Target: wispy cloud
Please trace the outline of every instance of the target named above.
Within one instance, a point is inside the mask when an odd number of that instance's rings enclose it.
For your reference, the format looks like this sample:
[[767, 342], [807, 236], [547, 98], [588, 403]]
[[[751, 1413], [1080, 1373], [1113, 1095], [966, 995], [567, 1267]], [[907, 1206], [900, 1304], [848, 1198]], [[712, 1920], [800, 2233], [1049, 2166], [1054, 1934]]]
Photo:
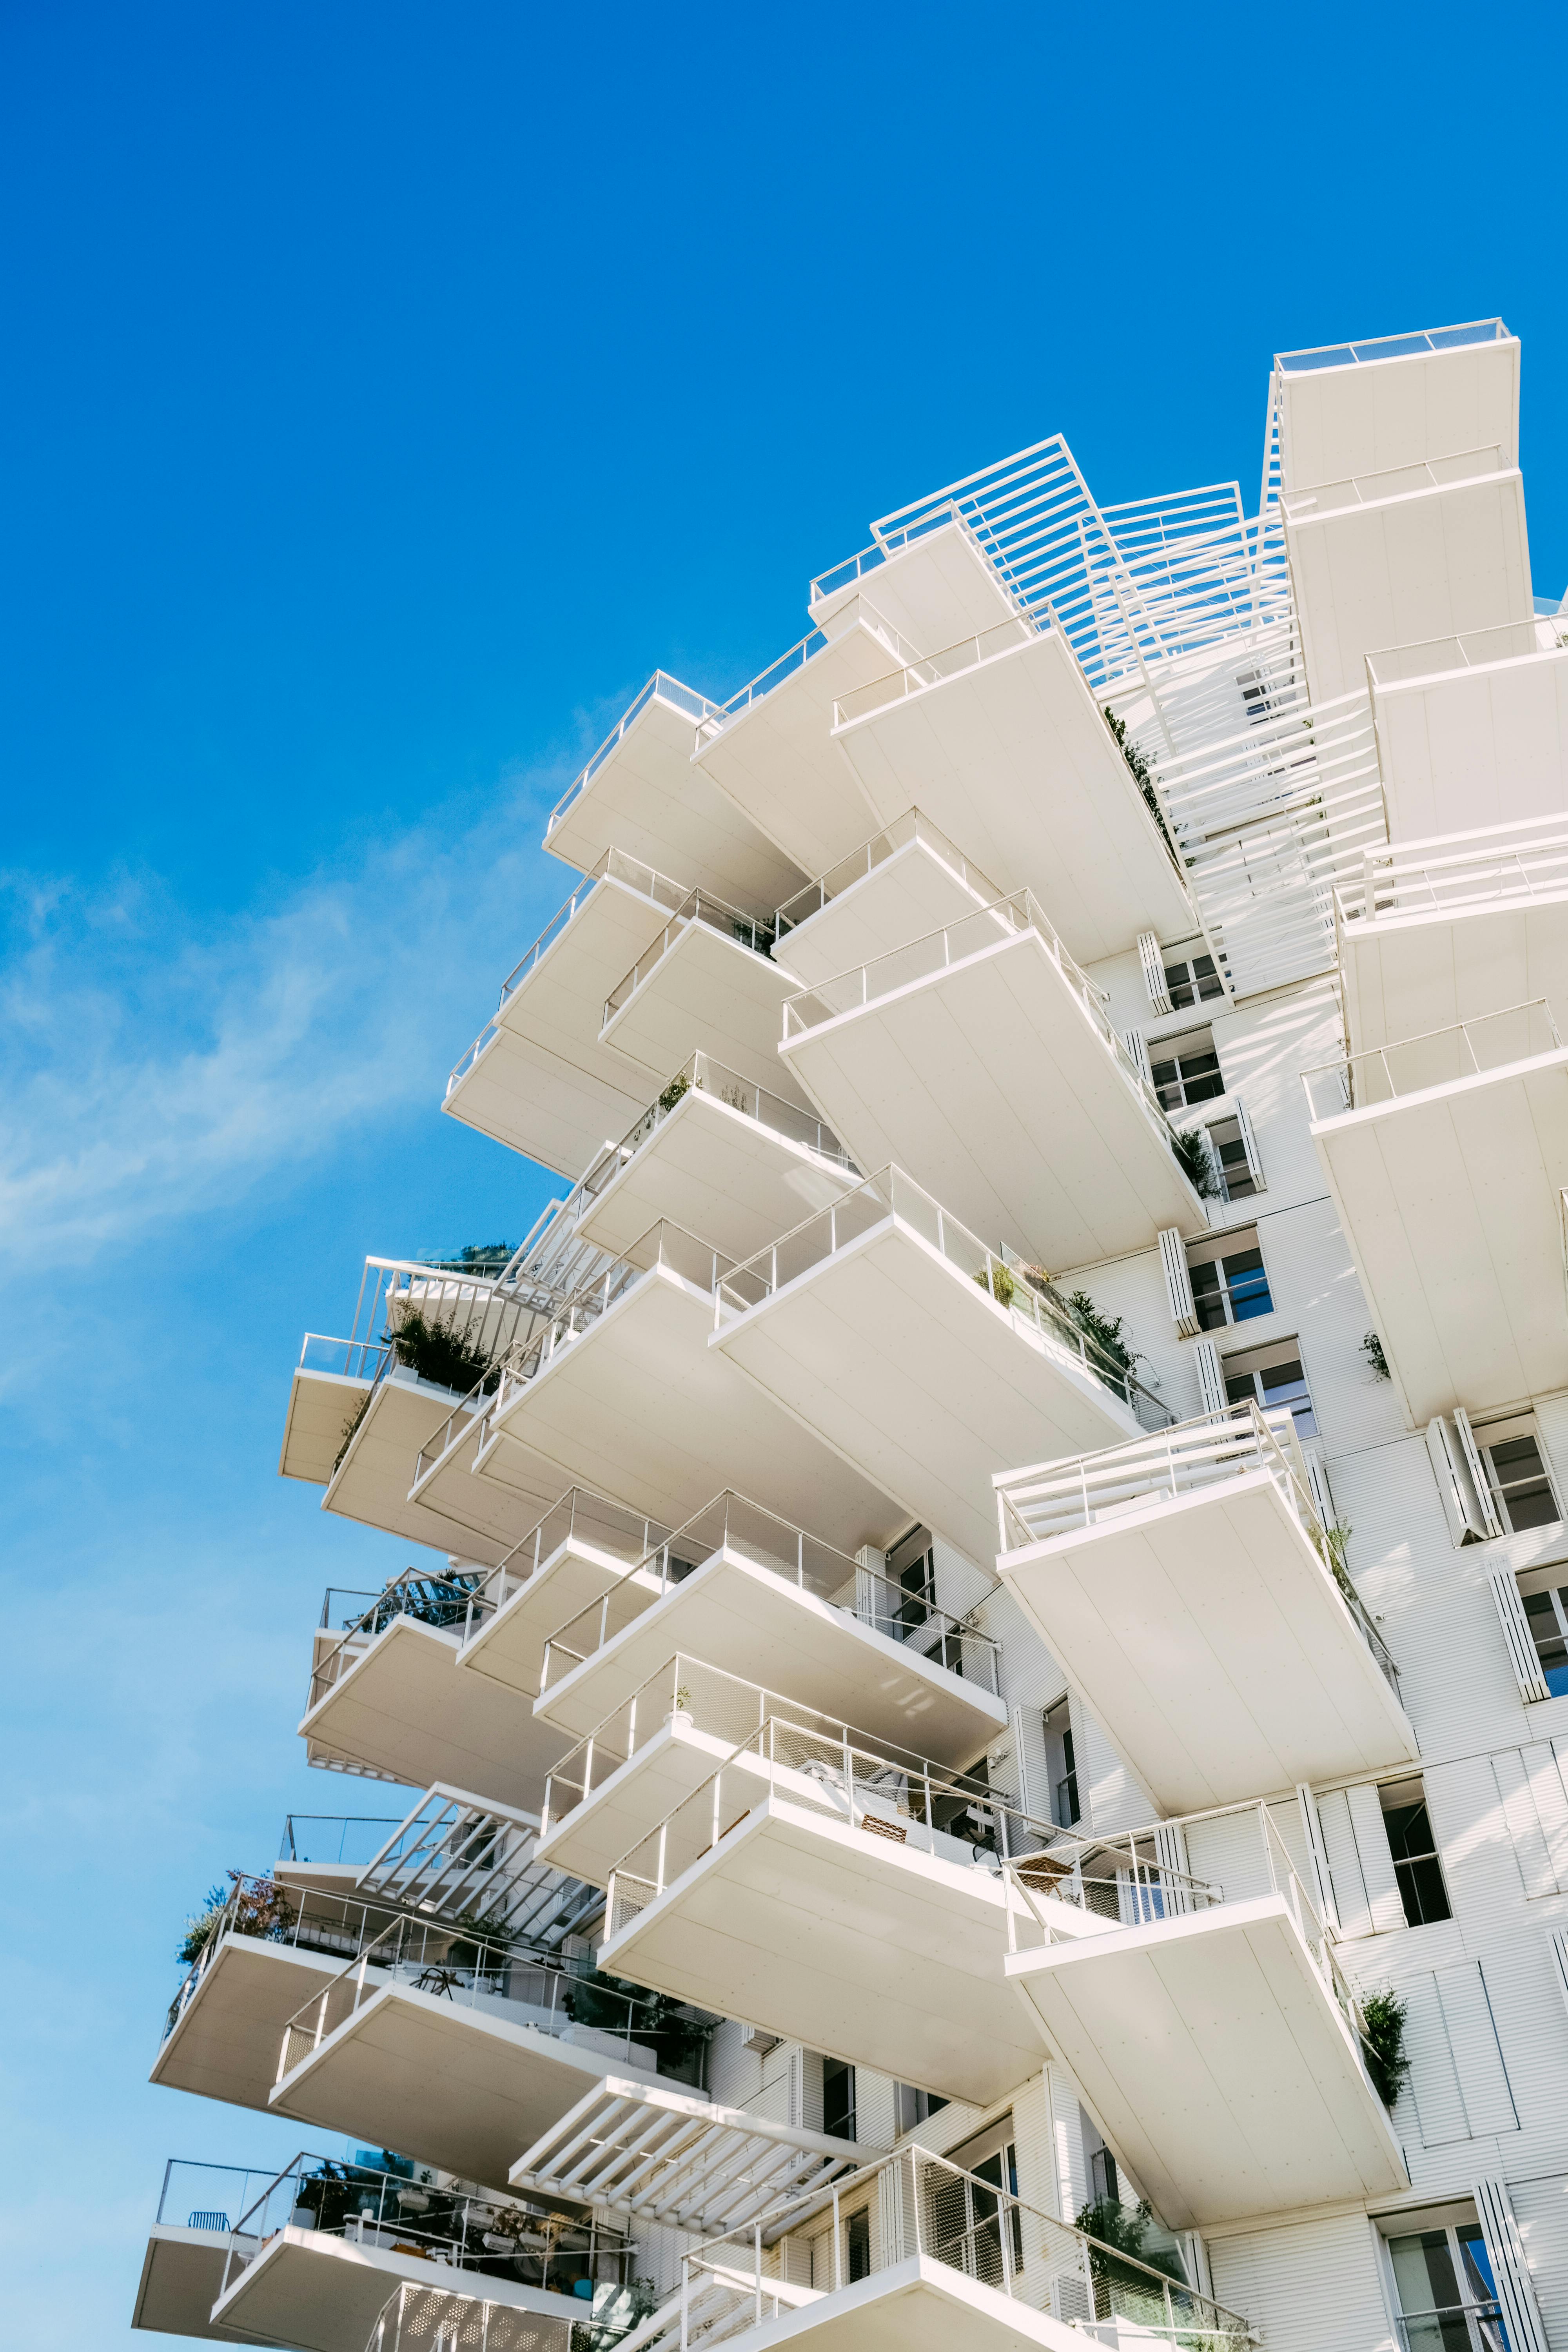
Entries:
[[0, 1080], [6, 1102], [0, 1149], [0, 1254], [14, 1264], [90, 1252], [237, 1197], [262, 1178], [318, 1163], [353, 1131], [438, 1100], [445, 1074], [492, 1007], [497, 982], [572, 886], [570, 875], [537, 856], [541, 783], [520, 785], [480, 823], [456, 835], [434, 821], [336, 870], [319, 873], [266, 908], [206, 923], [178, 905], [154, 877], [125, 875], [89, 894], [66, 877], [0, 876], [11, 947], [0, 989]]

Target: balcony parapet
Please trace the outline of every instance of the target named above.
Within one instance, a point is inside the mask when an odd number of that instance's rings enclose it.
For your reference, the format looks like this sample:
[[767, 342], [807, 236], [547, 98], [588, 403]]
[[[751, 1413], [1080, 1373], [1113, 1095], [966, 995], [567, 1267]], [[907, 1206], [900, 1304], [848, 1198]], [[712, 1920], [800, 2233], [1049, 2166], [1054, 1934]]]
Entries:
[[[798, 670], [835, 642], [835, 637], [820, 627], [813, 629], [717, 709], [711, 709], [700, 719], [696, 730], [696, 749], [699, 753]], [[893, 660], [900, 662], [917, 657], [916, 651], [889, 621], [863, 598], [859, 608], [861, 622], [887, 648]]]
[[777, 929], [773, 913], [756, 914], [733, 906], [712, 891], [698, 887], [689, 890], [671, 910], [668, 921], [610, 992], [605, 1003], [601, 1027], [605, 1028], [691, 927], [700, 926], [765, 959], [770, 959]]
[[1548, 1000], [1539, 998], [1427, 1033], [1364, 1050], [1306, 1070], [1301, 1075], [1313, 1127], [1360, 1112], [1521, 1067], [1563, 1049]]
[[1558, 656], [1568, 646], [1568, 625], [1561, 615], [1538, 615], [1531, 619], [1506, 623], [1393, 648], [1369, 652], [1365, 656], [1370, 684], [1374, 691], [1439, 678], [1466, 671]]
[[1342, 942], [1350, 926], [1386, 926], [1406, 920], [1462, 914], [1474, 909], [1506, 909], [1561, 900], [1568, 892], [1568, 821], [1559, 814], [1366, 851], [1360, 877], [1335, 890], [1336, 917]]
[[928, 688], [968, 672], [1037, 638], [1044, 633], [1042, 626], [1026, 614], [1022, 614], [963, 638], [929, 656], [916, 656], [886, 676], [852, 689], [834, 701], [834, 732], [890, 708]]
[[613, 1262], [603, 1274], [578, 1291], [543, 1329], [522, 1346], [510, 1349], [500, 1363], [493, 1414], [497, 1421], [534, 1378], [546, 1370], [559, 1353], [593, 1327], [637, 1284], [657, 1269], [670, 1273], [695, 1288], [711, 1291], [733, 1265], [730, 1258], [668, 1218], [650, 1227], [623, 1257]]
[[[471, 1601], [483, 1580], [482, 1571], [453, 1571], [439, 1576], [411, 1567], [392, 1580], [367, 1608], [345, 1622], [337, 1640], [313, 1660], [306, 1712], [310, 1713], [363, 1655], [373, 1641], [403, 1616], [444, 1632], [467, 1626]], [[329, 1592], [322, 1621], [324, 1630], [333, 1594]]]
[[696, 723], [715, 715], [721, 708], [669, 674], [656, 670], [607, 736], [570, 784], [550, 814], [544, 836], [545, 845], [596, 772], [614, 751], [632, 724], [649, 701], [657, 698]]
[[526, 1585], [542, 1573], [567, 1545], [602, 1558], [612, 1572], [635, 1570], [647, 1559], [657, 1556], [671, 1532], [656, 1520], [582, 1487], [574, 1487], [560, 1498], [536, 1525], [525, 1533], [495, 1567], [484, 1574], [472, 1592], [464, 1623], [464, 1645]]
[[1496, 444], [1346, 478], [1340, 480], [1281, 491], [1281, 503], [1287, 522], [1291, 525], [1489, 478], [1510, 470], [1506, 452]]
[[852, 1160], [832, 1130], [810, 1113], [737, 1073], [706, 1053], [698, 1050], [675, 1072], [664, 1088], [617, 1143], [607, 1145], [587, 1170], [574, 1195], [574, 1213], [579, 1223], [641, 1148], [691, 1091], [707, 1092], [789, 1141], [799, 1144], [844, 1169], [853, 1170]]
[[963, 885], [990, 904], [1004, 896], [997, 885], [971, 862], [945, 833], [914, 806], [816, 877], [777, 909], [774, 918], [778, 940], [821, 912], [832, 900], [866, 877], [901, 849], [917, 843], [928, 848], [958, 877]]
[[1437, 353], [1460, 347], [1510, 340], [1509, 331], [1500, 316], [1490, 319], [1359, 342], [1308, 348], [1275, 355], [1274, 365], [1282, 373], [1300, 373]]

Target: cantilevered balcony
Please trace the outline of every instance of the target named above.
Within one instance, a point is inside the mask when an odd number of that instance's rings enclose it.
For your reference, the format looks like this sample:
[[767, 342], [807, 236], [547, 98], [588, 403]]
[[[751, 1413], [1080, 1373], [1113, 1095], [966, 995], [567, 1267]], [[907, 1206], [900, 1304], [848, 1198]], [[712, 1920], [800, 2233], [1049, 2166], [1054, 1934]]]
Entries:
[[[538, 1714], [585, 1737], [618, 1710], [630, 1708], [627, 1754], [649, 1726], [649, 1708], [634, 1696], [680, 1650], [752, 1687], [763, 1680], [792, 1700], [846, 1722], [853, 1714], [862, 1732], [911, 1746], [949, 1764], [969, 1761], [1006, 1723], [998, 1691], [996, 1644], [973, 1623], [973, 1606], [990, 1587], [974, 1573], [966, 1614], [959, 1616], [884, 1573], [881, 1554], [865, 1549], [855, 1559], [732, 1493], [726, 1492], [651, 1552], [637, 1570], [633, 1601], [617, 1584], [552, 1632], [542, 1664]], [[721, 1738], [735, 1720], [731, 1746], [755, 1727], [758, 1714], [742, 1721], [727, 1714], [709, 1729]]]
[[692, 890], [611, 988], [604, 1003], [601, 1038], [653, 1077], [661, 1079], [695, 1045], [741, 1073], [749, 1083], [790, 1090], [795, 1081], [775, 1057], [781, 1004], [794, 984], [789, 974], [772, 961], [774, 916], [748, 912], [704, 891]]
[[[756, 1779], [759, 1796], [773, 1787], [796, 1802], [842, 1810], [812, 1771], [792, 1772], [745, 1744], [771, 1720], [809, 1732], [816, 1741], [847, 1749], [864, 1742], [866, 1735], [818, 1710], [713, 1666], [702, 1657], [679, 1654], [664, 1662], [560, 1761], [546, 1784], [538, 1850], [541, 1859], [593, 1885], [605, 1886], [615, 1865], [695, 1789], [732, 1759], [737, 1776]], [[926, 1770], [928, 1759], [884, 1741], [883, 1753], [918, 1774]], [[1006, 1723], [999, 1700], [989, 1717], [973, 1709], [974, 1727], [984, 1738]]]
[[1102, 998], [1067, 949], [1030, 892], [1025, 890], [786, 1000], [780, 1064], [792, 1071], [864, 1168], [912, 1164], [955, 1214], [1033, 1261], [1054, 1266], [1079, 1266], [1155, 1245], [1160, 1230], [1204, 1228], [1204, 1205], [1176, 1158], [1170, 1125], [1146, 1076], [1109, 1020]]
[[860, 1178], [837, 1138], [817, 1115], [700, 1052], [689, 1056], [625, 1137], [601, 1152], [578, 1186], [583, 1235], [612, 1256], [620, 1256], [652, 1225], [666, 1219], [703, 1233], [728, 1256], [744, 1256], [811, 1211], [837, 1197]]
[[1561, 1195], [1568, 1181], [1568, 1056], [1547, 1003], [1540, 1000], [1382, 1046], [1304, 1074], [1313, 1136], [1392, 1374], [1409, 1415], [1419, 1425], [1460, 1402], [1471, 1410], [1551, 1392], [1568, 1382], [1568, 1322], [1564, 1316]]
[[535, 2311], [443, 2285], [408, 2282], [400, 2285], [380, 2315], [365, 2352], [446, 2352], [448, 2347], [474, 2347], [474, 2352], [569, 2352], [586, 2340], [615, 2345], [629, 2340], [629, 2331], [639, 2305], [633, 2290], [595, 2289], [592, 2305], [579, 2301], [572, 2321], [545, 2320]]
[[945, 830], [1005, 890], [1033, 889], [1075, 955], [1092, 961], [1132, 949], [1141, 931], [1173, 940], [1192, 935], [1200, 926], [1159, 818], [1145, 798], [1065, 631], [1019, 616], [838, 697], [833, 733], [884, 825], [914, 804]]
[[165, 2167], [161, 2196], [143, 2258], [132, 2323], [135, 2329], [233, 2342], [211, 2323], [210, 2311], [222, 2285], [237, 2218], [247, 2211], [268, 2181], [266, 2170], [170, 2158]]
[[644, 1097], [646, 1074], [600, 1036], [605, 996], [688, 895], [689, 882], [675, 881], [614, 847], [554, 917], [502, 985], [498, 1009], [448, 1078], [444, 1108], [449, 1114], [559, 1172], [574, 1176], [601, 1145], [636, 1116]]
[[571, 1489], [479, 1586], [470, 1601], [459, 1664], [464, 1669], [531, 1702], [541, 1688], [544, 1653], [551, 1634], [586, 1608], [597, 1609], [611, 1632], [654, 1605], [666, 1587], [661, 1567], [668, 1528], [582, 1489]]
[[1550, 819], [1568, 805], [1568, 624], [1561, 616], [1527, 619], [1366, 655], [1389, 837], [1411, 850], [1424, 836], [1461, 830], [1480, 808], [1496, 820]]
[[779, 907], [773, 956], [803, 986], [830, 979], [997, 901], [1004, 891], [920, 810], [911, 808]]
[[521, 1475], [532, 1483], [541, 1456], [556, 1465], [557, 1482], [573, 1479], [678, 1527], [731, 1479], [785, 1517], [809, 1511], [829, 1537], [854, 1549], [866, 1541], [886, 1545], [903, 1524], [896, 1506], [860, 1471], [759, 1391], [729, 1360], [708, 1348], [714, 1283], [731, 1265], [721, 1253], [667, 1221], [645, 1234], [630, 1252], [504, 1368], [475, 1472], [503, 1486]]
[[1022, 1271], [1016, 1272], [901, 1171], [890, 1167], [724, 1276], [718, 1286], [711, 1346], [803, 1424], [975, 1562], [994, 1551], [994, 1470], [1011, 1453], [1037, 1454], [1042, 1442], [1069, 1453], [1125, 1441], [1172, 1418], [1121, 1364], [1113, 1361]]
[[1568, 812], [1367, 851], [1360, 877], [1335, 893], [1337, 940], [1347, 1036], [1352, 1052], [1363, 1053], [1420, 1032], [1426, 1024], [1461, 1021], [1542, 997], [1552, 1004], [1568, 1003]]
[[1019, 602], [972, 529], [950, 504], [942, 513], [925, 515], [915, 530], [879, 541], [812, 581], [809, 594], [811, 618], [822, 627], [868, 586], [879, 609], [903, 636], [917, 645], [947, 645], [971, 632], [986, 629], [1016, 614]]
[[458, 1672], [464, 1635], [471, 1630], [479, 1573], [433, 1577], [411, 1568], [344, 1628], [318, 1638], [306, 1710], [299, 1727], [310, 1763], [425, 1788], [437, 1781], [474, 1790], [505, 1804], [536, 1808], [544, 1773], [564, 1745], [532, 1717], [526, 1698], [500, 1683]]
[[[1037, 2023], [1041, 2042], [1072, 2075], [1116, 2155], [1171, 2228], [1202, 2228], [1225, 2220], [1399, 2192], [1408, 2184], [1399, 2146], [1364, 2063], [1362, 2013], [1340, 1968], [1316, 1898], [1299, 1805], [1225, 1809], [1100, 1842], [1060, 1835], [1048, 1853], [1008, 1867], [1008, 1980]], [[1110, 1933], [1062, 1940], [1058, 1922], [1074, 1905], [1104, 1917]]]
[[805, 876], [820, 872], [848, 853], [881, 821], [832, 738], [836, 699], [916, 654], [871, 599], [858, 592], [833, 609], [828, 618], [695, 730], [695, 761]]
[[[945, 2095], [987, 2105], [1039, 2070], [1038, 2043], [1001, 1969], [1008, 1898], [1000, 1870], [1001, 1854], [1039, 1852], [1060, 1833], [1022, 1813], [985, 1781], [814, 1731], [788, 1717], [773, 1717], [616, 1864], [609, 1883], [608, 1935], [598, 1965], [683, 2000], [719, 2007], [764, 2031]], [[1110, 1923], [1069, 1900], [1046, 1905], [1066, 1937], [1106, 1934]]]
[[1286, 542], [1311, 698], [1321, 702], [1363, 687], [1365, 656], [1376, 649], [1531, 620], [1533, 607], [1521, 477], [1501, 445], [1492, 445], [1282, 492]]
[[782, 2201], [749, 2228], [742, 2224], [685, 2252], [679, 2289], [625, 2344], [628, 2352], [678, 2352], [685, 2343], [721, 2341], [745, 2352], [786, 2341], [820, 2352], [1021, 2352], [1033, 2346], [1070, 2352], [1086, 2339], [1239, 2352], [1255, 2337], [1246, 2320], [1170, 2275], [1082, 2233], [1022, 2200], [999, 2179], [967, 2171], [916, 2145], [821, 2189]]
[[398, 2147], [421, 2162], [499, 2189], [520, 2152], [611, 2072], [655, 2080], [661, 2071], [689, 2083], [700, 2067], [704, 2042], [702, 2022], [676, 2027], [647, 2000], [589, 1982], [556, 1959], [458, 1928], [399, 1918], [317, 1995], [297, 2006], [274, 2050], [276, 2077], [268, 2100], [273, 2111], [374, 2144]]
[[1290, 1414], [1245, 1405], [1174, 1426], [1137, 1444], [996, 1475], [1002, 1578], [1137, 1781], [1161, 1808], [1176, 1813], [1330, 1778], [1363, 1777], [1416, 1761], [1416, 1740], [1399, 1701], [1394, 1664], [1312, 1504]]
[[694, 727], [719, 713], [719, 707], [662, 670], [652, 677], [552, 810], [544, 836], [544, 848], [584, 874], [590, 873], [615, 845], [662, 873], [685, 875], [692, 884], [743, 904], [775, 905], [800, 879], [789, 861], [691, 760]]
[[1517, 462], [1520, 345], [1500, 318], [1372, 340], [1277, 354], [1275, 362], [1282, 478], [1288, 488], [1422, 462], [1451, 452], [1496, 443], [1510, 466]]

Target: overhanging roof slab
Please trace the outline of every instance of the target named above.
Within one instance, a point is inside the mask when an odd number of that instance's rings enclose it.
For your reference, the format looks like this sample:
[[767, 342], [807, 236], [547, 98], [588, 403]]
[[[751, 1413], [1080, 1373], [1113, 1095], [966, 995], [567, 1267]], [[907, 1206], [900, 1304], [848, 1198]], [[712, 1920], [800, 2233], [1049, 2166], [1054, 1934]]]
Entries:
[[[498, 1409], [493, 1420], [499, 1440], [514, 1433], [562, 1470], [556, 1487], [577, 1483], [678, 1528], [729, 1486], [795, 1525], [805, 1525], [851, 1555], [865, 1542], [885, 1546], [905, 1524], [896, 1507], [864, 1474], [791, 1418], [706, 1344], [714, 1316], [711, 1297], [664, 1265], [658, 1264]], [[489, 1475], [490, 1448], [479, 1462], [479, 1475]]]
[[459, 1669], [460, 1637], [405, 1614], [395, 1617], [307, 1713], [299, 1727], [301, 1737], [361, 1767], [419, 1789], [439, 1782], [537, 1813], [545, 1775], [569, 1744], [560, 1733], [533, 1715], [527, 1697], [500, 1682]]
[[370, 1391], [371, 1381], [300, 1368], [293, 1372], [279, 1465], [279, 1475], [325, 1486], [332, 1477], [334, 1466], [349, 1429]]
[[1311, 1130], [1376, 1328], [1407, 1412], [1417, 1426], [1460, 1402], [1470, 1410], [1521, 1402], [1568, 1385], [1568, 1319], [1564, 1313], [1561, 1194], [1568, 1181], [1568, 1048], [1318, 1121]]
[[1177, 1497], [1152, 1496], [1070, 1533], [999, 1555], [998, 1572], [1133, 1776], [1163, 1811], [1173, 1815], [1226, 1805], [1305, 1782], [1364, 1776], [1417, 1760], [1413, 1730], [1332, 1580], [1266, 1469], [1260, 1469]]
[[1283, 1895], [1270, 1895], [1005, 1958], [1005, 1973], [1045, 2043], [1074, 2076], [1109, 2140], [1170, 2228], [1200, 2228], [1256, 2214], [1398, 2193], [1409, 2184], [1389, 2119], [1362, 2065], [1351, 2029], [1316, 1969]]
[[1154, 1247], [1161, 1229], [1204, 1230], [1204, 1206], [1176, 1162], [1165, 1121], [1136, 1087], [1037, 929], [1009, 930], [991, 943], [786, 1039], [780, 1053], [863, 1168], [919, 1168], [921, 1181], [973, 1230], [1001, 1239], [1029, 1260], [1054, 1267], [1087, 1265]]
[[417, 2160], [500, 2189], [517, 2156], [608, 2073], [642, 2074], [636, 2061], [600, 2053], [580, 2028], [576, 2043], [499, 2017], [492, 2011], [398, 1984], [382, 1986], [271, 2089], [272, 2111], [408, 2153]]
[[[616, 1256], [624, 1255], [648, 1229], [665, 1219], [705, 1237], [724, 1255], [736, 1259], [749, 1255], [858, 1181], [858, 1172], [733, 1106], [708, 1085], [693, 1086], [633, 1152], [580, 1219], [581, 1236]], [[816, 1126], [815, 1113], [799, 1120], [805, 1130]], [[767, 1083], [776, 1096], [776, 1075]]]
[[932, 839], [918, 835], [901, 844], [860, 877], [839, 891], [815, 913], [785, 932], [774, 948], [774, 957], [802, 987], [810, 987], [852, 970], [986, 908], [1004, 893], [966, 864], [955, 866]]
[[298, 2347], [298, 2352], [365, 2352], [383, 2308], [403, 2282], [445, 2286], [520, 2310], [543, 2314], [569, 2323], [581, 2317], [582, 2305], [573, 2298], [457, 2267], [436, 2268], [412, 2241], [405, 2251], [350, 2242], [341, 2236], [289, 2224], [273, 2234], [254, 2260], [234, 2279], [216, 2308], [213, 2331], [226, 2341], [245, 2340]]
[[620, 1006], [605, 1013], [602, 1037], [658, 1081], [665, 1077], [699, 1049], [751, 1081], [808, 1107], [777, 1053], [784, 999], [795, 987], [791, 975], [771, 959], [699, 919], [688, 918]]
[[691, 1657], [938, 1763], [966, 1764], [1006, 1725], [1006, 1709], [996, 1696], [818, 1595], [726, 1544], [553, 1685], [538, 1702], [539, 1713], [584, 1738], [676, 1654]]
[[835, 734], [883, 825], [913, 804], [926, 814], [1005, 890], [1032, 889], [1074, 955], [1088, 962], [1131, 950], [1142, 930], [1171, 940], [1190, 937], [1200, 928], [1193, 902], [1067, 639], [1052, 629], [1030, 635], [966, 668], [894, 698], [883, 708], [847, 719]]
[[1022, 1309], [1001, 1307], [900, 1217], [888, 1218], [713, 1331], [711, 1344], [786, 1411], [974, 1562], [987, 1561], [996, 1550], [993, 1475], [999, 1464], [1087, 1452], [1131, 1441], [1141, 1433], [1131, 1412], [1061, 1347], [1037, 1334]]
[[154, 2062], [150, 2078], [153, 2083], [235, 2105], [265, 2110], [276, 2072], [284, 2027], [298, 2009], [342, 1973], [342, 1956], [314, 1953], [228, 1932]]
[[471, 1557], [473, 1529], [423, 1501], [410, 1501], [409, 1491], [419, 1453], [460, 1402], [457, 1394], [419, 1379], [409, 1368], [396, 1366], [372, 1390], [367, 1406], [321, 1498], [323, 1509], [458, 1557]]
[[757, 1807], [599, 1949], [602, 1969], [945, 2096], [987, 2105], [1040, 2070], [1039, 2039], [1003, 1977], [1006, 1912], [1001, 1880], [982, 1868], [959, 1866], [773, 1794]]

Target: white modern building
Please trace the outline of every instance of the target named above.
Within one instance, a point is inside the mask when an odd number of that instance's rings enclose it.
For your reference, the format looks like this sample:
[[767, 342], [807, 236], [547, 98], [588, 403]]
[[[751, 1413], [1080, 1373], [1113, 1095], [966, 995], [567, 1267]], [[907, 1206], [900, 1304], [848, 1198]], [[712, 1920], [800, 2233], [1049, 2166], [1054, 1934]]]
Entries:
[[348, 1330], [308, 1335], [289, 1390], [279, 1471], [418, 1550], [382, 1593], [330, 1593], [300, 1666], [310, 1760], [360, 1784], [363, 1814], [289, 1826], [281, 1858], [199, 1925], [158, 2042], [154, 2080], [297, 2121], [308, 2152], [274, 2179], [172, 2162], [138, 2293], [139, 2326], [324, 2352], [1072, 2349], [1073, 2336], [1268, 2352], [1568, 2352], [1568, 613], [1531, 578], [1519, 449], [1520, 343], [1496, 319], [1274, 358], [1257, 498], [1232, 482], [1101, 507], [1059, 436], [908, 505], [807, 587], [805, 637], [727, 701], [657, 671], [552, 813], [543, 844], [574, 880], [539, 941], [497, 940], [500, 1005], [452, 1073], [445, 1110], [559, 1178], [558, 1196], [515, 1249], [367, 1261]]

